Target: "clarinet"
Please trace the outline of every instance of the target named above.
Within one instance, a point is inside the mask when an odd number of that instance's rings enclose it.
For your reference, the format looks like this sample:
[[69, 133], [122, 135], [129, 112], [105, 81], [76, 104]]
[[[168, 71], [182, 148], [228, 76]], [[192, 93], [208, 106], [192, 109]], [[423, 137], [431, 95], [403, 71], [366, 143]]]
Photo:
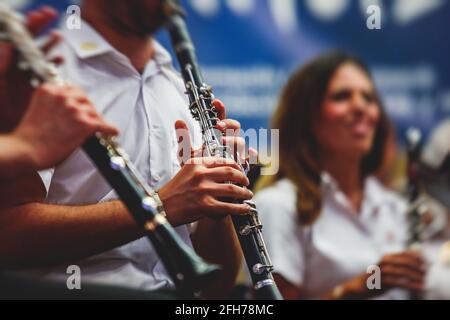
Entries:
[[[198, 65], [194, 48], [183, 17], [183, 11], [176, 1], [165, 1], [165, 11], [167, 18], [167, 28], [178, 60], [190, 103], [189, 108], [192, 115], [200, 124], [204, 145], [209, 156], [234, 159], [227, 148], [223, 145], [221, 140], [222, 134], [217, 132], [215, 128], [218, 121], [218, 114], [212, 103], [214, 97], [211, 87], [205, 84]], [[267, 251], [262, 234], [262, 225], [259, 220], [255, 202], [232, 199], [233, 203], [247, 203], [251, 208], [247, 215], [239, 216], [232, 215], [232, 219], [253, 283], [256, 299], [267, 300], [281, 300], [282, 297], [272, 276], [273, 266]], [[248, 162], [245, 167], [237, 160], [243, 173], [247, 174]]]
[[[184, 297], [194, 297], [201, 290], [205, 288], [217, 277], [220, 270], [218, 266], [206, 263], [182, 240], [167, 220], [162, 207], [155, 193], [140, 175], [127, 154], [117, 143], [113, 138], [98, 134], [89, 138], [82, 147], [123, 202], [139, 226], [143, 228], [147, 237], [155, 249], [174, 283], [179, 294]], [[42, 82], [59, 83], [64, 83], [54, 65], [48, 62], [28, 31], [24, 26], [21, 16], [0, 3], [0, 29], [3, 39], [10, 41], [17, 49], [21, 55], [22, 60], [19, 64], [19, 68], [31, 70], [35, 77], [31, 84], [35, 86]]]
[[[422, 187], [421, 186], [419, 174], [420, 158], [420, 145], [422, 137], [421, 131], [416, 128], [409, 128], [406, 133], [407, 153], [407, 174], [408, 178], [407, 185], [407, 193], [409, 204], [407, 215], [407, 218], [409, 223], [407, 245], [409, 249], [417, 251], [421, 250], [422, 235], [424, 226], [422, 222], [424, 215], [428, 212], [428, 208], [425, 202], [421, 198]], [[421, 299], [420, 294], [414, 292], [410, 292], [410, 300], [417, 300]]]

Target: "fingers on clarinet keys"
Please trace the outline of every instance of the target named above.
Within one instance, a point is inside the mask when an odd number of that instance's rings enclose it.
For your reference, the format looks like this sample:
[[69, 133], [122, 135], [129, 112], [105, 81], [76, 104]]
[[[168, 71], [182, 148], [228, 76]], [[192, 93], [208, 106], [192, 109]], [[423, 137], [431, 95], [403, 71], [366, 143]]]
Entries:
[[245, 199], [244, 204], [247, 204], [249, 206], [250, 210], [249, 209], [249, 214], [256, 214], [258, 213], [256, 208], [256, 204], [251, 200], [246, 200]]
[[239, 231], [240, 235], [245, 236], [249, 235], [253, 232], [255, 232], [262, 229], [262, 225], [260, 224], [256, 224], [258, 225], [245, 225], [241, 226], [240, 230]]
[[[22, 60], [18, 62], [17, 67], [20, 71], [27, 72], [31, 70], [31, 68], [28, 62], [23, 60]], [[37, 77], [36, 76], [32, 76], [30, 80], [30, 84], [32, 88], [36, 88], [40, 86], [42, 83], [42, 81]]]
[[212, 118], [208, 120], [209, 124], [208, 130], [209, 129], [215, 129], [219, 120], [218, 118]]

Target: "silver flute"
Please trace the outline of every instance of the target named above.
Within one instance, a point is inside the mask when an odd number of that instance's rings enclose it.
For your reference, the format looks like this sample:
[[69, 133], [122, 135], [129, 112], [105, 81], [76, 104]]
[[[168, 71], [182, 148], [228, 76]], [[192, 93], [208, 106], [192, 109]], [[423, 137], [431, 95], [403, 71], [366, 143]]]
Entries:
[[[165, 13], [167, 17], [167, 27], [178, 60], [190, 103], [189, 108], [192, 115], [200, 124], [204, 145], [209, 156], [230, 159], [234, 159], [228, 148], [222, 144], [222, 133], [215, 128], [218, 121], [218, 113], [213, 104], [214, 96], [211, 87], [205, 84], [198, 65], [194, 48], [184, 20], [184, 14], [177, 1], [165, 1]], [[265, 300], [280, 300], [282, 297], [272, 275], [273, 267], [262, 234], [262, 225], [258, 217], [258, 212], [253, 201], [243, 201], [234, 199], [230, 202], [248, 204], [251, 208], [247, 215], [232, 215], [232, 219], [254, 286], [256, 299]], [[240, 161], [236, 159], [245, 175], [249, 167], [248, 163], [243, 165]]]

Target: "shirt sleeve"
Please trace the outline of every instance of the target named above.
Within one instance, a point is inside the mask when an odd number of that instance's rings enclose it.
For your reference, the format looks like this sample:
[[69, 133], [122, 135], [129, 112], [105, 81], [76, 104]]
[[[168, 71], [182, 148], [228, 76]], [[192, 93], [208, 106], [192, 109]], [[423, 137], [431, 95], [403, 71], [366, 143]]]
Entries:
[[112, 202], [110, 201], [118, 200], [119, 198], [117, 194], [114, 189], [112, 189], [103, 197], [102, 198], [99, 202], [99, 203]]
[[301, 234], [301, 228], [296, 221], [295, 204], [295, 195], [290, 195], [273, 189], [277, 187], [271, 187], [272, 190], [264, 190], [255, 196], [255, 200], [263, 227], [263, 234], [268, 250], [269, 255], [274, 265], [274, 272], [280, 275], [292, 284], [298, 287], [303, 286], [305, 269], [304, 246]]
[[43, 171], [38, 171], [38, 173], [44, 185], [46, 190], [46, 194], [48, 195], [51, 183], [55, 170], [55, 168], [50, 168], [52, 169], [41, 170]]

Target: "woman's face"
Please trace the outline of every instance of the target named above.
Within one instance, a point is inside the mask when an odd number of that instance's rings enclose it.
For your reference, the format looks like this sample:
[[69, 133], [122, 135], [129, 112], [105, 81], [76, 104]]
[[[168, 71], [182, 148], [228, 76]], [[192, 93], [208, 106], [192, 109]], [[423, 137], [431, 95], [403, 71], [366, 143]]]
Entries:
[[364, 157], [371, 150], [377, 125], [380, 117], [380, 110], [376, 98], [372, 82], [361, 68], [354, 64], [350, 63], [345, 63], [339, 67], [331, 79], [321, 109], [318, 121], [316, 121], [314, 128], [316, 138], [319, 145], [319, 152], [325, 155], [330, 154], [335, 154]]

